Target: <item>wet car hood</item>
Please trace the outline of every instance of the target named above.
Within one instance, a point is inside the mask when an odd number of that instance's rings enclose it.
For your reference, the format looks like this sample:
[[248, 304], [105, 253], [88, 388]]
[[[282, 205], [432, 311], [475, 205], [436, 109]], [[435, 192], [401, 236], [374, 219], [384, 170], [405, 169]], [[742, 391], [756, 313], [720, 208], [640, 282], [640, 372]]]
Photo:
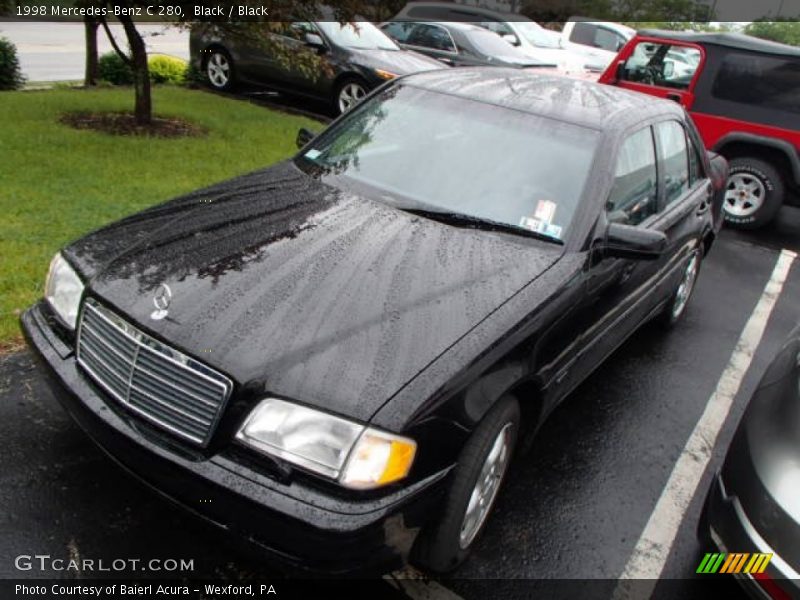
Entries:
[[444, 64], [432, 58], [412, 51], [400, 50], [361, 50], [353, 48], [347, 48], [350, 55], [350, 62], [369, 68], [386, 70], [398, 75], [404, 75], [429, 70], [446, 68]]
[[[170, 201], [99, 230], [65, 248], [65, 255], [87, 279], [88, 292], [149, 332], [233, 377], [237, 382], [365, 421], [404, 384], [527, 283], [546, 270], [562, 255], [560, 246], [506, 234], [454, 227], [409, 214], [381, 203], [332, 188], [288, 162]], [[154, 292], [161, 282], [171, 287], [172, 299], [166, 319], [154, 320]]]

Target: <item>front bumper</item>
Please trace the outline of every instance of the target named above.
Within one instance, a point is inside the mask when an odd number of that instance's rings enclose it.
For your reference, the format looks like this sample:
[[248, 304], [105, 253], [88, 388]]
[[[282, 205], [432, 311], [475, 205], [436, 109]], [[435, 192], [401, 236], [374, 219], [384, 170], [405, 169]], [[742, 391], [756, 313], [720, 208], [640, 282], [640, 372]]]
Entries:
[[256, 545], [276, 561], [292, 568], [326, 573], [381, 572], [401, 564], [406, 558], [420, 529], [437, 511], [444, 494], [447, 477], [446, 471], [377, 499], [353, 500], [334, 497], [302, 481], [279, 482], [225, 456], [217, 455], [204, 459], [180, 455], [147, 436], [136, 425], [135, 419], [113, 409], [107, 404], [104, 393], [79, 371], [73, 352], [52, 332], [39, 304], [22, 314], [21, 323], [26, 339], [41, 365], [58, 400], [76, 422], [111, 458], [162, 495], [218, 526]]
[[[704, 508], [711, 539], [721, 552], [774, 554], [766, 570], [767, 580], [759, 580], [750, 574], [741, 573], [736, 575], [743, 588], [754, 598], [767, 600], [771, 598], [789, 598], [800, 600], [800, 574], [779, 555], [774, 550], [756, 529], [744, 511], [738, 498], [726, 489], [723, 475], [718, 473], [715, 477]], [[776, 585], [779, 591], [775, 593]]]

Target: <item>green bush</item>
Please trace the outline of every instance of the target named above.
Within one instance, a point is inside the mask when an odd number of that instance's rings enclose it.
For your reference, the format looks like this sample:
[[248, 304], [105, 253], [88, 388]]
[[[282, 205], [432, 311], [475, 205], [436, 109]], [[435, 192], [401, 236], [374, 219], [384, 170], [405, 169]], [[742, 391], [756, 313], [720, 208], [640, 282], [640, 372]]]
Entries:
[[0, 90], [13, 90], [21, 88], [24, 82], [17, 55], [16, 48], [13, 43], [4, 38], [0, 37]]
[[[187, 63], [182, 59], [165, 55], [153, 55], [147, 58], [151, 82], [155, 84], [167, 83], [181, 85], [187, 81]], [[131, 85], [133, 81], [133, 72], [130, 66], [114, 52], [109, 52], [99, 57], [99, 73], [100, 79], [113, 85]]]
[[186, 73], [186, 82], [187, 86], [192, 87], [204, 86], [207, 81], [205, 75], [202, 70], [199, 69], [190, 63], [187, 68]]
[[117, 53], [112, 51], [100, 56], [98, 63], [99, 79], [115, 85], [131, 85], [133, 82], [133, 73], [130, 67]]
[[148, 58], [148, 62], [151, 81], [157, 84], [166, 83], [170, 84], [181, 85], [185, 83], [187, 78], [187, 63], [182, 59], [166, 55], [153, 55]]

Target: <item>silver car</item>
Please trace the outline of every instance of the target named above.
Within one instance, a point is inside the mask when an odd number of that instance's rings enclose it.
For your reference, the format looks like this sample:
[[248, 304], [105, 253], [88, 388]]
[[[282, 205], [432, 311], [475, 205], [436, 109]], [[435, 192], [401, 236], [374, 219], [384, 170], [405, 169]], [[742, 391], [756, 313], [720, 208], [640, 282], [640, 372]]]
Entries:
[[[732, 572], [753, 597], [782, 600], [800, 599], [800, 327], [798, 327], [768, 368], [752, 397], [734, 437], [721, 470], [714, 478], [700, 522], [700, 538], [711, 541], [724, 556], [708, 556], [697, 572]], [[746, 554], [735, 564], [727, 559], [734, 553]], [[724, 564], [731, 564], [732, 568], [724, 568]]]

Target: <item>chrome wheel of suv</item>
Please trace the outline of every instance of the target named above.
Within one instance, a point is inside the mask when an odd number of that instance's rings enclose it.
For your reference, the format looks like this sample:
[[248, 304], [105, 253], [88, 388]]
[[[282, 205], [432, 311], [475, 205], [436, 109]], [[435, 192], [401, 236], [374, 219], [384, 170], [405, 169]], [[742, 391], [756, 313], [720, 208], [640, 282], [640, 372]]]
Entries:
[[725, 202], [724, 207], [726, 212], [733, 216], [740, 217], [747, 217], [756, 213], [762, 206], [764, 202], [766, 194], [766, 190], [762, 181], [757, 177], [748, 173], [738, 173], [731, 176], [728, 181], [727, 189], [725, 195]]

